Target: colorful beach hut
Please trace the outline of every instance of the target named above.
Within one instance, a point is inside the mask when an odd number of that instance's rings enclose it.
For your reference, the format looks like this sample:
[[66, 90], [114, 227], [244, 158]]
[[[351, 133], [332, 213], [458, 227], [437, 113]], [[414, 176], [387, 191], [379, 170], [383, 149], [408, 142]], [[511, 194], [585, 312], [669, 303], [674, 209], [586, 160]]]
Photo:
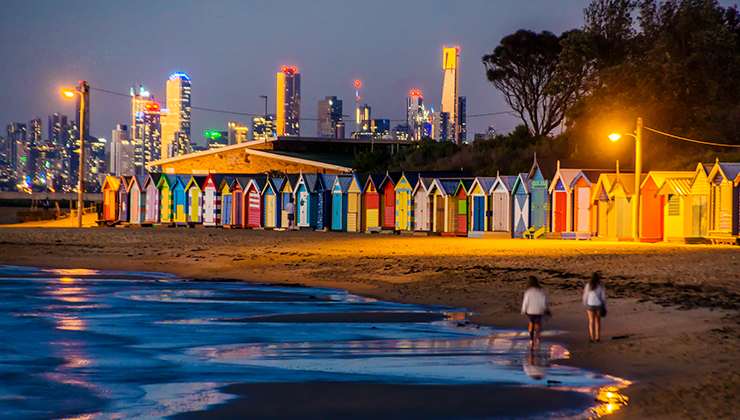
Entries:
[[550, 201], [552, 204], [551, 216], [552, 224], [552, 232], [570, 232], [573, 228], [572, 222], [573, 218], [572, 199], [572, 191], [571, 184], [581, 171], [578, 169], [568, 169], [560, 167], [560, 163], [558, 160], [557, 169], [548, 190], [550, 197]]
[[717, 160], [706, 178], [710, 181], [709, 210], [709, 230], [708, 235], [710, 240], [714, 241], [723, 237], [737, 237], [739, 233], [740, 223], [740, 190], [735, 182], [740, 176], [740, 163], [722, 163]]
[[492, 221], [492, 231], [502, 233], [508, 233], [508, 237], [512, 237], [511, 221], [512, 199], [512, 192], [518, 176], [504, 176], [498, 175], [489, 192], [492, 202], [491, 206], [492, 214], [491, 223]]
[[160, 222], [160, 191], [157, 186], [162, 176], [160, 173], [151, 173], [147, 176], [143, 187], [145, 191], [145, 223], [150, 224], [154, 224]]
[[[664, 184], [668, 178], [672, 180], [667, 187], [673, 192], [671, 200], [672, 209], [678, 209], [677, 205], [679, 200], [686, 201], [685, 199], [681, 199], [676, 190], [686, 193], [690, 192], [687, 188], [694, 173], [690, 171], [650, 171], [645, 178], [640, 187], [640, 212], [639, 216], [640, 224], [640, 241], [645, 242], [658, 242], [664, 240], [665, 213], [664, 208], [666, 201], [666, 195], [657, 193]], [[685, 182], [677, 183], [679, 179], [685, 180]]]
[[280, 190], [285, 179], [281, 177], [276, 177], [272, 178], [267, 178], [262, 192], [263, 208], [263, 212], [264, 228], [274, 228], [281, 227], [281, 220], [282, 198], [280, 194]]
[[530, 200], [531, 184], [526, 173], [520, 173], [517, 178], [512, 190], [513, 215], [512, 220], [513, 236], [517, 238], [522, 238], [524, 234], [530, 228]]
[[144, 223], [146, 214], [146, 191], [144, 187], [148, 176], [144, 175], [133, 175], [128, 190], [130, 204], [129, 215], [130, 223], [135, 224], [140, 224]]
[[[663, 198], [664, 203], [663, 208], [663, 235], [662, 240], [668, 242], [688, 243], [702, 241], [701, 236], [695, 231], [694, 227], [692, 186], [692, 178], [687, 178], [683, 177], [673, 178], [668, 177], [664, 179], [661, 185], [656, 192], [656, 196]], [[644, 218], [643, 224], [647, 223]]]
[[487, 232], [491, 231], [490, 217], [491, 215], [490, 206], [492, 202], [489, 194], [496, 181], [497, 177], [478, 177], [474, 179], [470, 189], [469, 197], [470, 203], [470, 217], [471, 221], [470, 226], [469, 237], [484, 237], [483, 232]]
[[160, 223], [174, 223], [174, 219], [175, 211], [174, 206], [173, 187], [177, 179], [177, 175], [163, 174], [159, 180], [157, 186], [159, 193]]
[[536, 235], [544, 226], [546, 232], [551, 227], [549, 215], [550, 207], [548, 198], [549, 196], [550, 174], [546, 166], [538, 162], [535, 154], [533, 165], [528, 174], [528, 178], [531, 186], [530, 201], [531, 205], [530, 216], [530, 230], [534, 236], [541, 237]]
[[294, 192], [297, 186], [299, 179], [299, 174], [288, 174], [286, 177], [281, 190], [282, 200], [281, 227], [289, 227], [289, 224], [287, 216], [287, 212], [285, 210], [286, 205], [287, 205], [293, 197], [295, 205], [295, 197]]
[[188, 216], [189, 211], [188, 204], [188, 198], [185, 189], [190, 180], [191, 176], [187, 175], [174, 175], [175, 180], [171, 187], [174, 215], [173, 213], [174, 220], [173, 220], [176, 225], [187, 225], [189, 221]]
[[462, 179], [459, 183], [455, 192], [455, 197], [457, 209], [457, 225], [456, 232], [457, 236], [468, 236], [469, 214], [469, 205], [468, 194], [474, 181], [473, 179]]
[[330, 174], [318, 174], [317, 195], [317, 215], [316, 230], [330, 230], [332, 222], [332, 200], [333, 202], [332, 191], [336, 179], [336, 175]]
[[318, 215], [318, 189], [317, 191], [318, 178], [317, 174], [309, 174], [301, 173], [297, 182], [295, 190], [297, 213], [296, 225], [302, 228], [315, 228]]
[[118, 201], [119, 209], [118, 213], [120, 222], [125, 223], [129, 223], [129, 209], [130, 205], [129, 196], [129, 185], [131, 181], [132, 176], [121, 176], [119, 185], [118, 194]]
[[383, 216], [381, 212], [381, 199], [382, 193], [381, 186], [386, 176], [385, 174], [372, 174], [368, 176], [363, 189], [364, 209], [365, 207], [364, 228], [365, 231], [376, 231], [381, 229]]
[[231, 223], [229, 226], [232, 228], [246, 228], [245, 204], [244, 193], [251, 179], [245, 176], [235, 176], [230, 186], [232, 206], [231, 217]]
[[430, 217], [432, 206], [432, 198], [430, 198], [428, 193], [434, 178], [421, 175], [415, 188], [412, 192], [414, 199], [414, 230], [418, 232], [426, 232], [430, 231]]
[[433, 208], [431, 224], [434, 232], [439, 233], [444, 236], [456, 236], [457, 232], [458, 213], [456, 192], [461, 180], [462, 179], [444, 179], [436, 178], [430, 188], [429, 193], [433, 198]]
[[190, 224], [203, 224], [204, 202], [204, 192], [207, 175], [192, 175], [185, 187], [185, 191], [187, 198], [188, 209], [187, 222]]
[[[618, 240], [631, 240], [632, 236], [632, 202], [635, 192], [635, 174], [626, 174], [618, 172], [613, 184], [608, 192], [609, 198], [613, 201], [614, 221], [614, 229], [615, 235]], [[646, 175], [641, 173], [641, 182]]]
[[121, 183], [120, 179], [112, 176], [106, 176], [102, 188], [104, 200], [103, 203], [103, 220], [108, 221], [114, 221], [118, 220], [118, 213], [119, 207], [118, 203], [119, 195], [118, 191]]
[[562, 232], [564, 239], [590, 239], [593, 233], [597, 231], [598, 217], [598, 208], [591, 205], [591, 200], [592, 192], [601, 174], [605, 172], [600, 170], [581, 170], [571, 182], [569, 187], [572, 195], [570, 203], [572, 211], [572, 220], [571, 227], [568, 231]]
[[381, 228], [384, 229], [395, 230], [396, 226], [396, 202], [395, 187], [399, 180], [402, 174], [400, 173], [386, 173], [385, 177], [381, 183], [378, 190], [381, 194], [379, 206], [379, 211], [381, 215]]
[[413, 191], [419, 181], [419, 173], [402, 173], [402, 174], [395, 186], [395, 198], [396, 202], [395, 221], [395, 229], [403, 231], [414, 231], [414, 206]]
[[220, 186], [223, 176], [217, 174], [211, 173], [207, 175], [202, 188], [202, 203], [203, 209], [202, 224], [205, 226], [221, 226], [221, 214], [222, 198]]
[[263, 227], [263, 222], [262, 218], [263, 208], [261, 191], [265, 188], [267, 181], [267, 177], [263, 175], [261, 176], [255, 176], [251, 178], [245, 190], [244, 195], [245, 202], [244, 206], [245, 210], [245, 227], [252, 228]]
[[219, 184], [220, 195], [221, 199], [221, 220], [220, 225], [226, 228], [230, 228], [232, 223], [232, 205], [231, 184], [235, 177], [226, 175], [222, 178]]

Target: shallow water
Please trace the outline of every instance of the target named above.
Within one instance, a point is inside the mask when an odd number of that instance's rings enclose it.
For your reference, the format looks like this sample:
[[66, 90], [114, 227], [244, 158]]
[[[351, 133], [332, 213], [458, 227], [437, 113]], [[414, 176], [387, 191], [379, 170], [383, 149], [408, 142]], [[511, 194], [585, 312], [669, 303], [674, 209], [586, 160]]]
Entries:
[[[332, 289], [267, 286], [228, 282], [183, 281], [167, 274], [84, 270], [59, 270], [10, 266], [0, 267], [0, 419], [155, 419], [207, 409], [215, 404], [234, 403], [235, 396], [222, 390], [225, 385], [243, 384], [249, 397], [249, 384], [265, 384], [261, 389], [289, 384], [316, 383], [315, 390], [324, 384], [344, 383], [401, 386], [405, 390], [429, 389], [428, 385], [449, 386], [447, 393], [463, 387], [500, 385], [500, 389], [514, 390], [525, 398], [528, 390], [548, 388], [558, 403], [516, 408], [513, 400], [509, 411], [493, 398], [498, 410], [476, 412], [476, 418], [548, 417], [587, 412], [600, 387], [619, 385], [619, 380], [574, 368], [557, 365], [553, 360], [567, 358], [567, 350], [556, 343], [543, 342], [540, 350], [530, 354], [526, 334], [465, 324], [467, 313], [448, 307], [399, 304], [368, 299]], [[438, 412], [429, 418], [465, 418]], [[367, 409], [364, 416], [342, 413], [341, 418], [367, 418]], [[227, 419], [225, 412], [212, 411], [211, 415]], [[428, 418], [420, 413], [412, 418]]]

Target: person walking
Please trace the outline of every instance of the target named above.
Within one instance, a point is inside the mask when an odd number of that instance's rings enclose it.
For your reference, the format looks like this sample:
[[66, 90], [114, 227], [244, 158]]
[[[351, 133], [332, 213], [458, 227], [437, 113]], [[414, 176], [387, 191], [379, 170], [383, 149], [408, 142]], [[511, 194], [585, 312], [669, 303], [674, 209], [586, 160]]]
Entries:
[[543, 316], [550, 313], [549, 309], [547, 292], [541, 286], [537, 277], [532, 275], [528, 278], [526, 291], [524, 296], [521, 313], [527, 316], [529, 320], [530, 350], [536, 346], [539, 347], [542, 321]]
[[583, 303], [587, 310], [589, 321], [590, 342], [600, 342], [600, 330], [601, 328], [600, 321], [602, 317], [606, 316], [606, 294], [605, 289], [601, 281], [601, 276], [599, 272], [594, 272], [589, 282], [584, 285]]
[[289, 230], [294, 230], [295, 222], [296, 208], [293, 197], [290, 197], [289, 201], [286, 205], [285, 208], [289, 225]]

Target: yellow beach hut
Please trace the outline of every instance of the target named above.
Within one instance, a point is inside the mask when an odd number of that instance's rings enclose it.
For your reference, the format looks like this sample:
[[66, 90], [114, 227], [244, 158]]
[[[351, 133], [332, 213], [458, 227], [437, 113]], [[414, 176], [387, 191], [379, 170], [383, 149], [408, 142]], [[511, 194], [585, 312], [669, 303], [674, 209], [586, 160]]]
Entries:
[[718, 159], [707, 176], [710, 185], [709, 206], [709, 239], [713, 242], [721, 241], [724, 236], [726, 242], [733, 237], [737, 243], [738, 231], [740, 224], [740, 207], [738, 194], [739, 190], [734, 181], [740, 176], [740, 163], [720, 163]]

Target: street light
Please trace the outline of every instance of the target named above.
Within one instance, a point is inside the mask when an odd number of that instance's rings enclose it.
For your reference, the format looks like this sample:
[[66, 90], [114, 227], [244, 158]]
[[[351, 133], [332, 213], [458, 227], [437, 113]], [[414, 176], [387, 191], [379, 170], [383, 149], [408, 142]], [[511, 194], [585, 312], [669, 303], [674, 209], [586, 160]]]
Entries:
[[82, 228], [82, 213], [84, 206], [84, 195], [85, 183], [84, 178], [85, 156], [85, 112], [87, 105], [86, 101], [89, 90], [89, 84], [85, 81], [80, 81], [80, 85], [79, 90], [67, 89], [62, 89], [62, 92], [65, 97], [69, 99], [74, 98], [75, 94], [80, 95], [80, 111], [78, 129], [80, 140], [79, 174], [78, 193], [78, 207], [77, 211], [78, 221], [78, 227]]
[[639, 217], [640, 195], [640, 181], [642, 166], [642, 141], [643, 121], [641, 117], [638, 117], [637, 120], [635, 133], [612, 134], [608, 136], [613, 142], [619, 140], [621, 136], [626, 135], [631, 136], [635, 138], [635, 189], [632, 208], [632, 236], [635, 242], [639, 242]]

